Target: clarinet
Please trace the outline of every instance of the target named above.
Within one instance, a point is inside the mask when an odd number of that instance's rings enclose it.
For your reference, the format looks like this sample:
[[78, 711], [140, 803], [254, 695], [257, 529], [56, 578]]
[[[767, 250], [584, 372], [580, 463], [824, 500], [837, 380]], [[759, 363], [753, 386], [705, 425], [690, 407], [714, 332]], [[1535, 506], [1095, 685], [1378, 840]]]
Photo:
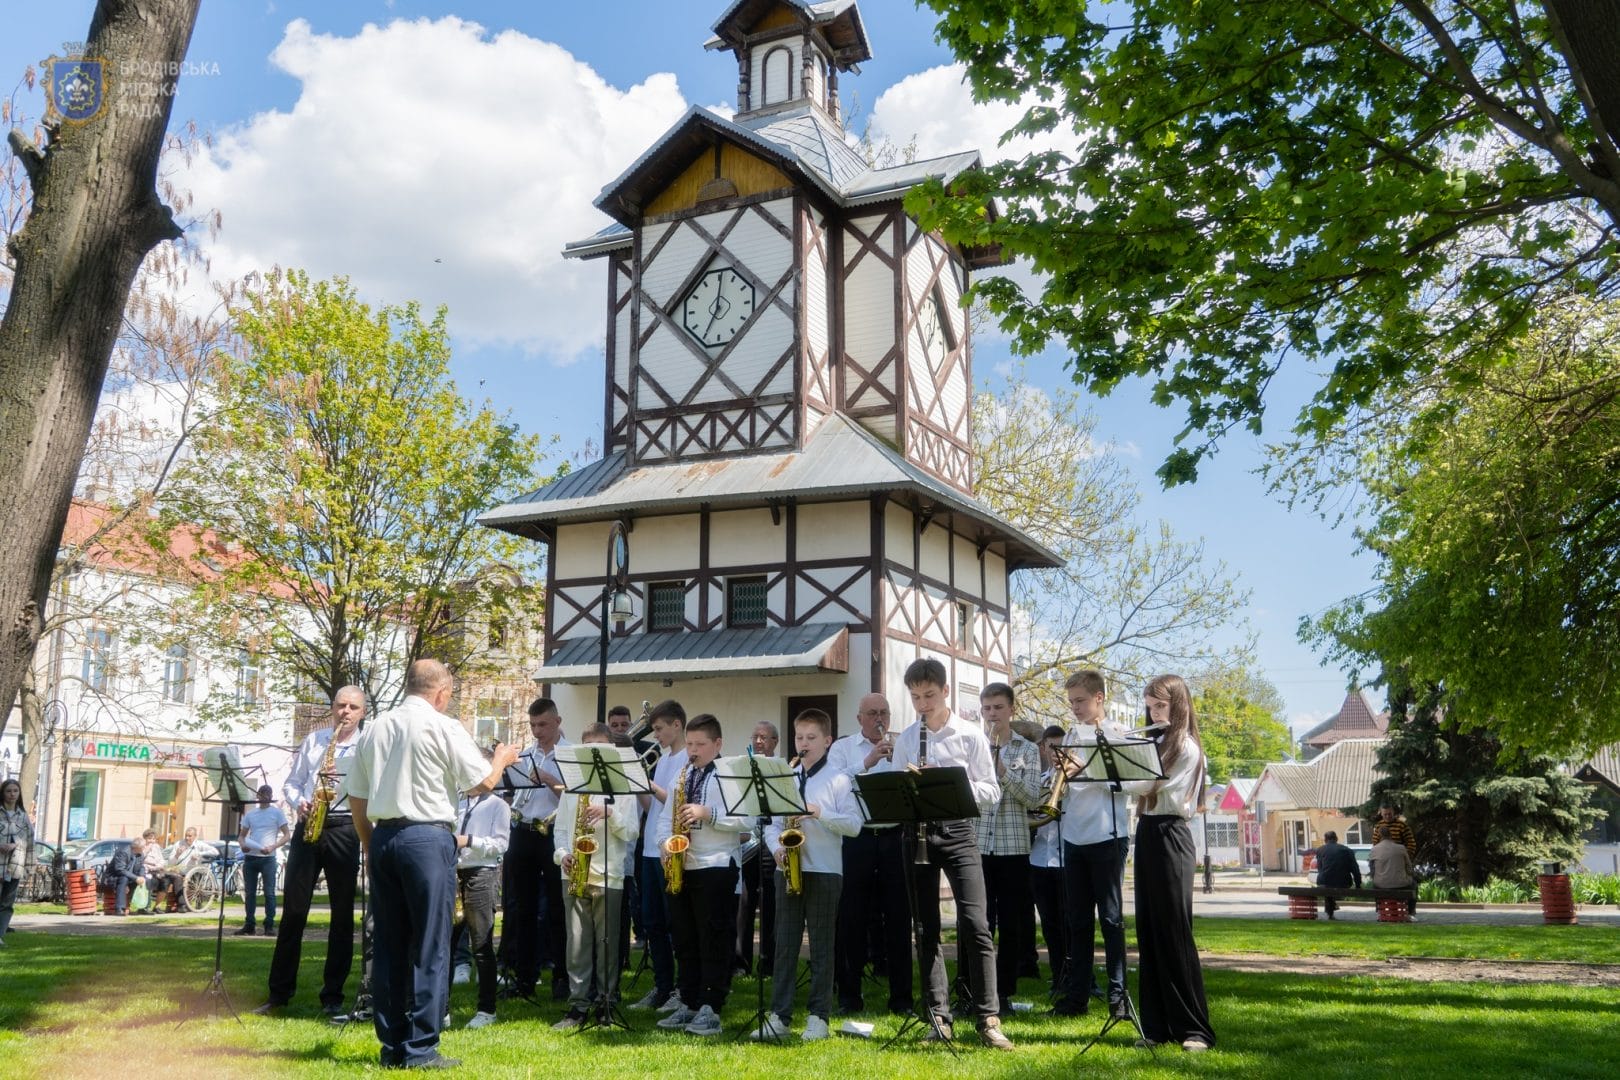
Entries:
[[[926, 842], [926, 823], [918, 822], [915, 827], [915, 850], [914, 863], [918, 865], [929, 865], [929, 860]], [[927, 739], [928, 735], [927, 718], [923, 717], [919, 720], [918, 761], [912, 768], [919, 772], [927, 763]]]

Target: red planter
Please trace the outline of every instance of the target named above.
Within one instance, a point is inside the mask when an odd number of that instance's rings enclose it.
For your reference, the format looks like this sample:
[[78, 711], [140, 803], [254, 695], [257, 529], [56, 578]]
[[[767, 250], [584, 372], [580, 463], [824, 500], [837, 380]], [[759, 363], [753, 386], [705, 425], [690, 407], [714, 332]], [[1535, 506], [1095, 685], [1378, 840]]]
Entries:
[[97, 899], [97, 884], [95, 871], [91, 869], [69, 871], [66, 875], [66, 886], [69, 915], [96, 915]]
[[1317, 903], [1316, 898], [1308, 896], [1289, 896], [1289, 919], [1317, 920]]
[[1578, 922], [1568, 874], [1538, 875], [1538, 883], [1545, 924], [1572, 925]]
[[1377, 917], [1379, 922], [1404, 922], [1408, 920], [1409, 914], [1407, 901], [1396, 899], [1380, 899], [1376, 901], [1377, 907]]

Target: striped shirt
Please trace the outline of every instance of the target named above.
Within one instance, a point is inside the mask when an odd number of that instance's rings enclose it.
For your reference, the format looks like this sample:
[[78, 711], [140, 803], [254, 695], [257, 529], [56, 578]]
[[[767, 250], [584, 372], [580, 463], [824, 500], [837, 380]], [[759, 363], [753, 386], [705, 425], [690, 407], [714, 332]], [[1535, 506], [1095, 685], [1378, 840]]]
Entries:
[[978, 834], [979, 849], [982, 855], [1028, 855], [1031, 849], [1028, 811], [1039, 804], [1041, 792], [1041, 773], [1038, 747], [1014, 732], [1009, 742], [992, 754], [1002, 765], [1001, 798], [980, 816]]

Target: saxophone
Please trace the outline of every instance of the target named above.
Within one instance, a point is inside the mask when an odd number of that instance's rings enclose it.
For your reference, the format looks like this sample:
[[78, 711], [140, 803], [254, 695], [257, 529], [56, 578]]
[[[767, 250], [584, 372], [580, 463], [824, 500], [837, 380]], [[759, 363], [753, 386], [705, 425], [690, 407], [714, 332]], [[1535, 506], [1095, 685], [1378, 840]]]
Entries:
[[[784, 871], [787, 894], [797, 896], [803, 893], [802, 848], [805, 841], [805, 834], [799, 826], [802, 818], [792, 817], [780, 834], [779, 842], [785, 853]], [[797, 768], [802, 761], [801, 757], [794, 759], [789, 768]]]
[[676, 783], [676, 789], [670, 801], [672, 809], [672, 835], [661, 843], [661, 856], [667, 895], [677, 895], [681, 891], [684, 869], [684, 855], [690, 846], [689, 830], [682, 816], [690, 764], [683, 766]]
[[327, 812], [336, 795], [336, 787], [330, 781], [330, 775], [334, 765], [337, 746], [336, 729], [334, 729], [317, 774], [317, 784], [312, 796], [312, 804], [306, 819], [303, 838], [306, 843], [313, 844], [318, 841], [322, 833]]
[[1061, 804], [1065, 794], [1068, 778], [1069, 754], [1062, 747], [1054, 748], [1054, 766], [1051, 779], [1044, 798], [1040, 806], [1030, 812], [1030, 817], [1041, 826], [1057, 820], [1061, 813]]
[[569, 876], [568, 889], [571, 896], [584, 899], [588, 890], [591, 859], [598, 847], [597, 841], [590, 833], [588, 818], [591, 798], [587, 795], [577, 795], [578, 804], [574, 825], [573, 855], [574, 859]]

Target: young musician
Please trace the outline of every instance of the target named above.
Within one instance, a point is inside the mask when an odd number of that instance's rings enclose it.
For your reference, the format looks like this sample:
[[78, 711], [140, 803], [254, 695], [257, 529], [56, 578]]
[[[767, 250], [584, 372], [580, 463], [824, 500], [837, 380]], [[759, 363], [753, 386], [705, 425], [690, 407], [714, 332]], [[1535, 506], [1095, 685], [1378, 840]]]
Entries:
[[995, 926], [997, 983], [1000, 1012], [1009, 1013], [1020, 966], [1031, 948], [1034, 936], [1034, 913], [1029, 864], [1030, 839], [1028, 814], [1041, 800], [1039, 748], [1012, 729], [1012, 718], [1016, 707], [1013, 688], [1002, 682], [987, 684], [980, 696], [981, 717], [988, 727], [994, 765], [1001, 792], [1000, 800], [982, 814], [978, 824], [978, 842], [986, 891], [988, 920]]
[[637, 797], [645, 814], [639, 870], [643, 928], [646, 935], [654, 980], [653, 989], [643, 998], [629, 1006], [633, 1009], [652, 1009], [671, 1014], [685, 1007], [676, 989], [676, 969], [661, 858], [661, 843], [671, 835], [671, 816], [668, 804], [669, 793], [688, 761], [684, 745], [686, 714], [679, 702], [666, 699], [648, 712], [654, 737], [662, 751], [650, 780], [651, 794]]
[[[921, 839], [928, 863], [916, 866], [909, 843], [906, 862], [913, 867], [919, 922], [917, 950], [927, 1006], [947, 1036], [951, 1031], [947, 978], [940, 949], [939, 874], [943, 869], [956, 899], [960, 969], [966, 972], [982, 1042], [1001, 1051], [1014, 1049], [1000, 1027], [994, 949], [987, 921], [984, 881], [976, 839], [977, 820], [964, 819], [926, 824]], [[955, 716], [949, 706], [946, 671], [938, 659], [924, 658], [912, 662], [903, 677], [919, 720], [906, 727], [897, 740], [894, 759], [897, 768], [964, 767], [981, 813], [999, 802], [1000, 790], [986, 737], [979, 726]]]
[[[582, 856], [576, 852], [577, 827], [583, 819], [587, 835], [597, 843], [585, 870], [585, 896], [576, 895], [571, 884], [565, 885], [567, 912], [567, 968], [570, 984], [569, 1009], [553, 1030], [565, 1031], [580, 1026], [593, 1002], [593, 990], [599, 989], [609, 1006], [618, 1002], [621, 967], [618, 952], [626, 847], [633, 847], [640, 831], [635, 799], [564, 793], [559, 808], [555, 833], [557, 862], [569, 884], [579, 871], [578, 863]], [[596, 724], [585, 730], [584, 744], [613, 745], [613, 734], [606, 724]], [[607, 955], [599, 957], [605, 939]], [[587, 804], [581, 814], [581, 800]]]
[[683, 824], [690, 844], [684, 855], [684, 883], [678, 894], [665, 894], [677, 963], [680, 998], [685, 1004], [658, 1022], [660, 1029], [683, 1029], [690, 1034], [712, 1037], [721, 1033], [720, 1015], [729, 991], [732, 974], [735, 911], [737, 834], [749, 827], [747, 817], [726, 815], [714, 764], [722, 748], [722, 731], [716, 717], [702, 713], [686, 724], [687, 761], [670, 794], [669, 813]]
[[[797, 783], [808, 814], [788, 819], [770, 818], [764, 833], [765, 849], [774, 853], [777, 872], [773, 877], [779, 923], [772, 979], [771, 1015], [750, 1036], [756, 1039], [786, 1036], [791, 1021], [801, 940], [808, 927], [811, 975], [807, 1022], [801, 1039], [809, 1042], [827, 1038], [833, 988], [834, 937], [842, 882], [842, 838], [856, 834], [862, 822], [849, 777], [828, 766], [827, 753], [832, 744], [832, 719], [820, 709], [807, 709], [794, 720], [795, 748], [798, 754]], [[796, 852], [803, 891], [790, 893], [787, 873], [789, 854], [781, 836], [786, 828], [798, 829], [804, 836]]]
[[559, 805], [560, 772], [553, 757], [556, 746], [567, 744], [561, 733], [561, 719], [555, 702], [543, 697], [535, 699], [527, 709], [532, 740], [507, 775], [516, 789], [511, 806], [511, 840], [505, 875], [503, 951], [512, 975], [511, 995], [526, 998], [534, 993], [542, 965], [549, 961], [552, 965], [552, 998], [566, 998], [565, 937], [560, 874], [554, 859], [553, 815]]
[[[501, 861], [509, 846], [511, 821], [507, 803], [491, 791], [472, 796], [463, 795], [459, 801], [457, 828], [457, 886], [462, 902], [463, 923], [452, 930], [451, 953], [455, 953], [456, 939], [465, 932], [476, 967], [478, 979], [477, 1010], [465, 1027], [475, 1030], [494, 1022], [497, 1002], [497, 968], [493, 934]], [[486, 759], [492, 758], [492, 749], [482, 750]]]
[[[1054, 819], [1036, 827], [1029, 856], [1032, 890], [1051, 967], [1051, 989], [1055, 993], [1061, 989], [1060, 980], [1068, 958], [1061, 852], [1060, 820]], [[1043, 769], [1042, 781], [1043, 791], [1052, 783], [1057, 749], [1064, 736], [1063, 728], [1053, 725], [1046, 728], [1039, 744]]]
[[[881, 947], [873, 950], [874, 968], [884, 969], [888, 983], [887, 1008], [898, 1015], [909, 1015], [913, 1010], [911, 924], [906, 884], [907, 865], [902, 847], [902, 830], [893, 824], [867, 825], [843, 841], [841, 894], [836, 945], [836, 982], [839, 1013], [858, 1013], [864, 1010], [862, 982], [868, 955], [868, 929], [878, 923]], [[857, 776], [892, 771], [894, 744], [889, 732], [891, 708], [885, 695], [874, 693], [863, 696], [857, 706], [858, 731], [836, 741], [828, 755], [829, 766], [849, 776], [853, 785]]]
[[1072, 716], [1076, 723], [1062, 747], [1070, 777], [1064, 800], [1061, 831], [1068, 924], [1069, 966], [1052, 1012], [1064, 1016], [1086, 1015], [1095, 987], [1094, 958], [1095, 929], [1099, 922], [1104, 944], [1107, 984], [1106, 994], [1111, 1016], [1123, 1018], [1129, 1014], [1126, 996], [1126, 944], [1122, 908], [1122, 879], [1129, 843], [1129, 812], [1125, 795], [1111, 784], [1073, 782], [1087, 755], [1095, 753], [1099, 729], [1108, 739], [1124, 739], [1126, 730], [1106, 718], [1106, 680], [1099, 671], [1088, 669], [1073, 673], [1065, 683]]
[[1136, 929], [1140, 961], [1139, 976], [1140, 1018], [1145, 1041], [1154, 1044], [1176, 1040], [1188, 1052], [1203, 1052], [1214, 1045], [1197, 949], [1192, 932], [1194, 845], [1188, 823], [1203, 801], [1205, 762], [1189, 690], [1180, 676], [1163, 675], [1150, 682], [1144, 693], [1148, 723], [1170, 725], [1158, 740], [1165, 780], [1129, 782], [1125, 788], [1140, 797], [1135, 866]]

